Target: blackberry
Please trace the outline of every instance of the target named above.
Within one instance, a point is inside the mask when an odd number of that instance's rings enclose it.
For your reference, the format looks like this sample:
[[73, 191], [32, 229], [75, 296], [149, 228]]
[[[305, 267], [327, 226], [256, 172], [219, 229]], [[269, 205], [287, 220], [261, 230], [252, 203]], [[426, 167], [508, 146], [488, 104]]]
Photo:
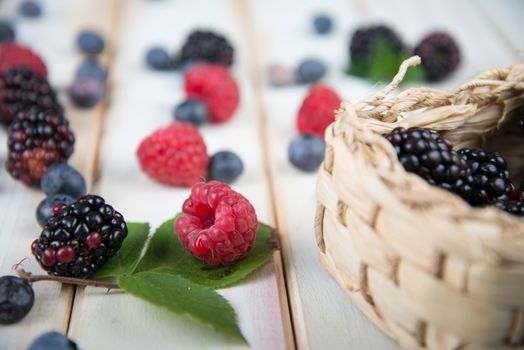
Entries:
[[86, 278], [92, 274], [119, 250], [128, 232], [127, 226], [122, 215], [111, 206], [107, 204], [102, 197], [94, 195], [85, 195], [74, 203], [68, 206], [61, 204], [54, 208], [54, 216], [49, 219], [38, 239], [33, 242], [31, 249], [40, 264], [50, 275]]
[[420, 57], [422, 62], [422, 66], [426, 74], [426, 78], [431, 81], [438, 81], [443, 79], [452, 73], [459, 64], [461, 60], [461, 56], [459, 48], [457, 44], [451, 36], [443, 32], [433, 32], [426, 36], [415, 48], [414, 53]]
[[383, 25], [374, 25], [376, 26], [360, 27], [352, 36], [349, 50], [352, 63], [364, 67], [369, 67], [370, 61], [379, 42], [381, 42], [389, 46], [393, 53], [399, 54], [403, 51], [404, 45], [397, 33], [387, 26]]
[[24, 318], [30, 311], [34, 303], [34, 292], [31, 286], [23, 279], [13, 276], [2, 276], [0, 279], [0, 324], [12, 324], [17, 322]]
[[196, 30], [189, 35], [181, 50], [180, 60], [182, 63], [190, 61], [204, 61], [222, 64], [228, 66], [232, 65], [234, 52], [232, 47], [225, 37], [211, 31], [201, 30]]
[[506, 160], [499, 152], [489, 153], [481, 149], [476, 149], [464, 148], [457, 151], [460, 156], [466, 161], [470, 170], [470, 175], [467, 179], [461, 195], [464, 199], [474, 206], [479, 206], [486, 205], [497, 199], [508, 199], [514, 195], [515, 190], [510, 181], [510, 175], [508, 170]]
[[469, 169], [467, 163], [459, 154], [452, 150], [452, 144], [437, 133], [419, 128], [396, 128], [385, 136], [394, 147], [400, 162], [404, 167], [406, 171], [414, 173], [425, 179], [429, 184], [437, 186], [455, 193], [460, 193], [469, 174]]
[[524, 202], [521, 198], [520, 200], [498, 200], [493, 203], [495, 207], [505, 211], [510, 214], [522, 218], [524, 218]]
[[6, 167], [11, 176], [22, 181], [28, 185], [38, 185], [40, 180], [47, 170], [49, 166], [53, 164], [66, 162], [73, 152], [75, 137], [69, 128], [67, 120], [57, 113], [53, 111], [42, 112], [40, 111], [31, 111], [27, 112], [19, 113], [8, 128], [8, 153]]
[[16, 114], [30, 109], [49, 110], [54, 110], [61, 114], [62, 110], [54, 91], [45, 78], [27, 68], [12, 68], [1, 74], [0, 75], [0, 122], [8, 124], [13, 120]]

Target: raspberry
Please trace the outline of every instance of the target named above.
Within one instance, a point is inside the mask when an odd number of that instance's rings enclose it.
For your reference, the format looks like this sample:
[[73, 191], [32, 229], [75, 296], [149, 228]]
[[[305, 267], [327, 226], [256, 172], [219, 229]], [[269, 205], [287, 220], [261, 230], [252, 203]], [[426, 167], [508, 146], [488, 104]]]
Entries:
[[189, 35], [181, 50], [181, 62], [187, 62], [206, 61], [212, 63], [218, 63], [223, 65], [230, 66], [233, 62], [233, 49], [232, 47], [225, 37], [210, 31], [196, 30]]
[[185, 76], [185, 90], [188, 97], [196, 98], [203, 102], [207, 107], [211, 122], [225, 122], [231, 118], [239, 103], [239, 87], [227, 68], [221, 65], [215, 64], [200, 63], [192, 66], [188, 70]]
[[54, 91], [45, 78], [27, 68], [12, 68], [5, 72], [0, 74], [0, 121], [9, 124], [17, 113], [31, 109], [46, 110], [52, 109], [58, 112], [62, 113], [62, 108], [59, 103]]
[[207, 183], [197, 183], [192, 188], [190, 196], [183, 204], [183, 215], [176, 220], [175, 229], [181, 244], [195, 257], [211, 266], [231, 264], [247, 255], [255, 241], [258, 224], [256, 213], [250, 202], [243, 196], [232, 189], [226, 184], [216, 181], [211, 181]]
[[433, 32], [425, 37], [417, 46], [414, 51], [416, 55], [421, 57], [422, 66], [426, 73], [427, 79], [431, 81], [438, 81], [443, 79], [452, 73], [459, 64], [461, 60], [461, 56], [459, 48], [457, 44], [451, 36], [446, 33], [440, 32]]
[[74, 203], [64, 207], [54, 216], [49, 218], [40, 236], [32, 245], [32, 251], [40, 265], [51, 275], [87, 278], [99, 268], [112, 256], [119, 250], [128, 232], [123, 216], [111, 206], [107, 204], [103, 198], [95, 195], [85, 195]]
[[69, 128], [67, 120], [55, 112], [50, 111], [46, 112], [30, 112], [18, 114], [8, 129], [8, 155], [6, 165], [7, 170], [15, 179], [19, 179], [28, 185], [38, 185], [41, 179], [46, 172], [49, 166], [53, 164], [66, 162], [73, 152], [75, 139], [73, 134]]
[[47, 77], [47, 69], [45, 64], [42, 59], [29, 48], [15, 43], [8, 42], [0, 45], [0, 74], [14, 67], [24, 67], [37, 73], [43, 77]]
[[318, 84], [312, 87], [303, 102], [298, 112], [297, 125], [300, 133], [314, 134], [324, 139], [324, 133], [326, 129], [334, 120], [334, 111], [339, 107], [341, 100], [334, 90], [332, 90], [329, 86]]
[[137, 156], [142, 170], [149, 176], [158, 181], [169, 185], [180, 186], [190, 186], [201, 180], [205, 177], [209, 159], [206, 150], [206, 146], [197, 128], [188, 123], [172, 123], [171, 125], [157, 130], [151, 135], [142, 141], [137, 151]]

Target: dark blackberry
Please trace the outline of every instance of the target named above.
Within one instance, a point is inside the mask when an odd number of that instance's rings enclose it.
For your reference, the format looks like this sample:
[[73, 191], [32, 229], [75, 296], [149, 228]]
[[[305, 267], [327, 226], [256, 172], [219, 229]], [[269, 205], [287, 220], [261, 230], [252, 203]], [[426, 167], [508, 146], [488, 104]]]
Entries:
[[234, 52], [232, 47], [225, 37], [211, 31], [200, 30], [196, 30], [189, 35], [181, 50], [180, 59], [181, 63], [185, 63], [191, 61], [204, 61], [222, 64], [228, 66], [232, 65]]
[[452, 73], [457, 67], [461, 60], [461, 56], [459, 48], [457, 44], [451, 36], [446, 33], [440, 32], [433, 32], [426, 36], [415, 48], [414, 53], [421, 57], [422, 66], [426, 74], [426, 78], [431, 81], [438, 81], [443, 79]]
[[56, 112], [52, 111], [43, 112], [37, 111], [19, 113], [12, 122], [8, 129], [8, 153], [6, 165], [7, 170], [15, 179], [19, 179], [28, 185], [38, 185], [40, 180], [47, 170], [49, 166], [53, 164], [66, 162], [73, 152], [75, 138], [69, 127], [66, 119]]
[[399, 36], [390, 27], [383, 25], [373, 25], [375, 26], [362, 27], [356, 30], [352, 36], [349, 49], [350, 53], [351, 62], [362, 67], [368, 67], [379, 42], [381, 42], [389, 46], [393, 53], [400, 54], [403, 50], [404, 46]]
[[8, 124], [13, 120], [16, 114], [32, 109], [47, 110], [54, 110], [61, 114], [62, 110], [54, 91], [45, 78], [27, 68], [12, 68], [1, 74], [0, 75], [0, 122]]
[[510, 180], [510, 174], [508, 170], [506, 160], [499, 152], [489, 153], [481, 149], [476, 149], [464, 148], [457, 151], [460, 156], [466, 161], [470, 169], [470, 173], [462, 190], [461, 196], [473, 206], [479, 206], [486, 205], [497, 199], [508, 199], [514, 196], [516, 191]]
[[419, 128], [396, 128], [385, 136], [391, 143], [394, 147], [400, 162], [404, 167], [406, 171], [414, 173], [425, 179], [428, 183], [456, 193], [460, 193], [465, 183], [465, 180], [469, 174], [469, 170], [466, 162], [459, 154], [452, 150], [452, 144], [437, 133]]
[[522, 218], [524, 218], [524, 202], [521, 198], [520, 200], [498, 200], [493, 203], [494, 206], [500, 209], [505, 211], [510, 214]]
[[61, 205], [54, 210], [54, 216], [49, 219], [38, 239], [33, 242], [31, 249], [40, 264], [50, 275], [86, 278], [92, 274], [119, 250], [128, 232], [123, 216], [111, 206], [105, 203], [102, 197], [94, 195], [85, 195], [74, 203], [68, 206]]

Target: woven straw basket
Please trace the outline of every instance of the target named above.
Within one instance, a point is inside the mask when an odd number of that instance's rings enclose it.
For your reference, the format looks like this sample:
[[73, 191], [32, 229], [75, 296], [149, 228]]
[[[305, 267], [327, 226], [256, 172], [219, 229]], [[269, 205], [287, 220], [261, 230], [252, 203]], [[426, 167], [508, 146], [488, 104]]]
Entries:
[[403, 63], [395, 79], [381, 92], [355, 105], [344, 102], [336, 113], [336, 121], [326, 131], [326, 157], [320, 171], [317, 186], [318, 206], [316, 218], [316, 237], [322, 264], [336, 279], [359, 308], [386, 333], [407, 349], [515, 349], [524, 347], [524, 221], [494, 208], [474, 208], [454, 194], [428, 184], [421, 178], [405, 171], [397, 159], [394, 149], [382, 135], [398, 126], [408, 127], [417, 126], [439, 131], [454, 143], [456, 148], [476, 146], [501, 151], [508, 160], [513, 179], [518, 184], [524, 177], [524, 148], [516, 109], [524, 104], [524, 64], [485, 72], [466, 84], [450, 92], [426, 88], [409, 89], [392, 98], [385, 99], [398, 85], [409, 66], [420, 63], [419, 57], [413, 57]]

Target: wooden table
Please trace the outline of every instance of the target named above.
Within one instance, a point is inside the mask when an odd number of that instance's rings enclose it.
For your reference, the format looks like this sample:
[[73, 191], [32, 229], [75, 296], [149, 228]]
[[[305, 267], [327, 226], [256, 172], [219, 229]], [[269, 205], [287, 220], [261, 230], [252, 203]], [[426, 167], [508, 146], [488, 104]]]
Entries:
[[[346, 62], [349, 33], [365, 22], [386, 22], [396, 28], [411, 45], [432, 29], [443, 28], [455, 36], [463, 51], [463, 62], [456, 75], [435, 87], [450, 88], [465, 81], [484, 69], [509, 65], [524, 58], [524, 2], [519, 0], [481, 1], [451, 0], [447, 1], [357, 0], [308, 1], [294, 0], [175, 0], [169, 1], [121, 0], [44, 1], [45, 16], [37, 20], [17, 19], [18, 40], [31, 46], [44, 57], [48, 65], [52, 84], [62, 93], [81, 57], [74, 47], [75, 34], [82, 28], [95, 28], [107, 36], [109, 49], [102, 59], [111, 67], [108, 99], [92, 110], [77, 110], [64, 99], [66, 110], [78, 139], [72, 164], [83, 172], [90, 185], [90, 192], [101, 194], [131, 221], [149, 221], [154, 227], [178, 212], [189, 189], [171, 188], [152, 182], [139, 169], [135, 154], [139, 142], [154, 130], [170, 122], [172, 107], [184, 98], [180, 74], [155, 72], [146, 68], [143, 61], [145, 51], [155, 43], [176, 50], [191, 30], [199, 27], [215, 29], [230, 38], [236, 50], [236, 62], [232, 70], [241, 87], [242, 103], [234, 119], [225, 125], [203, 127], [202, 132], [211, 153], [225, 148], [236, 151], [245, 163], [246, 172], [233, 186], [252, 201], [261, 220], [279, 228], [282, 249], [274, 254], [274, 260], [240, 285], [220, 291], [231, 303], [238, 314], [241, 328], [253, 349], [397, 349], [395, 343], [384, 335], [360, 313], [337, 284], [319, 265], [313, 231], [315, 201], [315, 175], [302, 173], [293, 168], [287, 160], [287, 145], [296, 132], [295, 124], [296, 112], [307, 90], [306, 86], [275, 88], [268, 84], [263, 70], [274, 62], [293, 64], [305, 57], [319, 57], [328, 64], [329, 73], [324, 81], [336, 88], [344, 98], [354, 102], [380, 87], [342, 74]], [[24, 320], [16, 325], [0, 327], [0, 349], [24, 349], [37, 334], [53, 329], [67, 333], [84, 349], [170, 349], [241, 348], [227, 338], [203, 326], [116, 291], [64, 286], [54, 283], [39, 283], [34, 286], [37, 297], [34, 308]], [[28, 271], [39, 272], [39, 268], [30, 255], [29, 245], [39, 232], [33, 213], [43, 194], [37, 190], [26, 188], [2, 170], [0, 176], [0, 275], [13, 274], [12, 266], [28, 256], [23, 265]], [[311, 16], [318, 11], [330, 12], [336, 23], [334, 34], [315, 37], [311, 28]], [[15, 13], [17, 1], [6, 1], [0, 4], [0, 17], [7, 17]], [[0, 163], [6, 160], [6, 147], [0, 149]], [[0, 130], [0, 144], [6, 144], [6, 133]]]

